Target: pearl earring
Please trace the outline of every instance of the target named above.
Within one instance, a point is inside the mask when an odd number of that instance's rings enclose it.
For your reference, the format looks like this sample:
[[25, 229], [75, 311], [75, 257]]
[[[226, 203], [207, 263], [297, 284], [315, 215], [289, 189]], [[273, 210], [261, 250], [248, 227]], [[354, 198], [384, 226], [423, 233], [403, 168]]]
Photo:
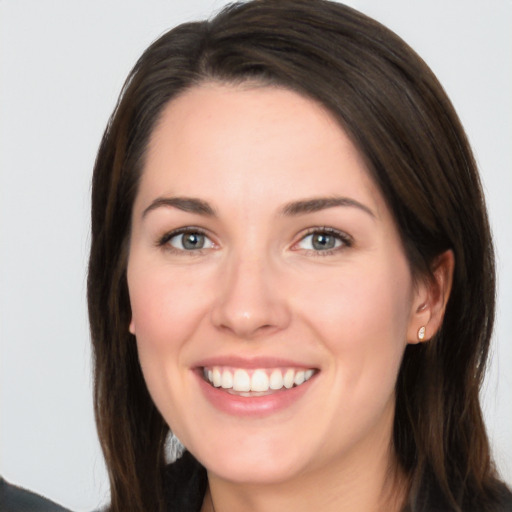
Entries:
[[427, 327], [423, 326], [419, 328], [417, 336], [419, 341], [423, 341], [425, 337], [426, 328]]

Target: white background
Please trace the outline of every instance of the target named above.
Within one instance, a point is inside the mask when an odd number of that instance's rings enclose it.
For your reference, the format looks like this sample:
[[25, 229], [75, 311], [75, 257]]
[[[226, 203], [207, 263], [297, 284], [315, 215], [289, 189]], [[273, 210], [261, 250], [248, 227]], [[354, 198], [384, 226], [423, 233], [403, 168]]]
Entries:
[[[91, 171], [100, 137], [127, 73], [145, 47], [165, 30], [181, 22], [205, 17], [226, 2], [209, 0], [0, 0], [0, 431], [0, 472], [6, 479], [37, 491], [75, 510], [89, 510], [108, 500], [108, 485], [92, 416], [90, 355], [85, 300], [85, 274], [89, 237], [89, 195]], [[479, 161], [497, 247], [500, 278], [498, 320], [489, 377], [483, 394], [486, 418], [498, 463], [508, 483], [512, 483], [512, 268], [512, 2], [508, 0], [352, 0], [350, 4], [383, 22], [409, 42], [424, 58], [443, 83], [465, 125]]]

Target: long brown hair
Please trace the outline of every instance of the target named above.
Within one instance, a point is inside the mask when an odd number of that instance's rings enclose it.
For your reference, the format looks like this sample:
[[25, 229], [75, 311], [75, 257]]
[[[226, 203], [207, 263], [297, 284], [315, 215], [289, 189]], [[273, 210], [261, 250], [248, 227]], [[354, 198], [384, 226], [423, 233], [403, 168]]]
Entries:
[[149, 396], [139, 365], [135, 341], [128, 328], [131, 315], [126, 276], [131, 214], [149, 137], [165, 105], [183, 91], [206, 80], [235, 84], [250, 81], [287, 88], [319, 101], [333, 114], [365, 157], [368, 167], [396, 220], [413, 274], [428, 277], [436, 256], [451, 248], [456, 262], [451, 295], [441, 330], [427, 343], [407, 347], [396, 386], [396, 409], [393, 443], [399, 462], [411, 482], [406, 507], [412, 511], [420, 511], [426, 486], [434, 487], [453, 510], [492, 510], [498, 487], [479, 402], [479, 391], [489, 347], [495, 309], [495, 278], [493, 249], [484, 200], [476, 165], [462, 126], [446, 94], [427, 65], [399, 37], [375, 21], [344, 5], [322, 0], [259, 0], [231, 5], [209, 21], [183, 24], [165, 34], [148, 48], [130, 73], [103, 137], [95, 165], [92, 192], [92, 233], [88, 283], [88, 299], [95, 368], [95, 411], [99, 435], [110, 477], [112, 511], [163, 509], [164, 442], [169, 430]]

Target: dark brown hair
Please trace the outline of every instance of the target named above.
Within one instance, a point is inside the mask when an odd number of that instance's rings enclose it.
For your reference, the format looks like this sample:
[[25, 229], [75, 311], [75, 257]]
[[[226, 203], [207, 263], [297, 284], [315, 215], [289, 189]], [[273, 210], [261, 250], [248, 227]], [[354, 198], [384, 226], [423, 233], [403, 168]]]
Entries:
[[183, 24], [165, 34], [148, 48], [131, 71], [102, 140], [94, 170], [92, 193], [92, 233], [88, 283], [88, 298], [95, 367], [95, 410], [99, 435], [111, 481], [111, 510], [159, 510], [163, 505], [164, 440], [169, 430], [148, 394], [139, 365], [135, 341], [128, 330], [131, 314], [126, 279], [127, 251], [132, 210], [149, 137], [165, 105], [183, 91], [206, 80], [234, 84], [250, 81], [287, 88], [318, 101], [332, 113], [365, 157], [368, 167], [396, 220], [413, 273], [427, 278], [437, 255], [451, 248], [456, 262], [452, 290], [442, 327], [430, 342], [407, 347], [396, 386], [397, 400], [393, 443], [399, 461], [410, 481], [406, 509], [420, 511], [426, 487], [435, 488], [453, 510], [492, 510], [498, 488], [479, 402], [479, 391], [489, 347], [495, 307], [495, 282], [493, 250], [484, 201], [475, 162], [463, 129], [446, 94], [429, 68], [399, 37], [375, 21], [346, 6], [322, 0], [262, 0], [230, 5], [210, 21]]

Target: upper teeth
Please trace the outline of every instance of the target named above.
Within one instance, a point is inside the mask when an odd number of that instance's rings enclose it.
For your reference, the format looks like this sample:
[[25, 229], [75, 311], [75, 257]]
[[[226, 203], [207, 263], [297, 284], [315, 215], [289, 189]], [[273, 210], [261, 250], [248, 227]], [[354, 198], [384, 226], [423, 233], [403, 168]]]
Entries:
[[214, 386], [241, 392], [265, 392], [271, 390], [278, 390], [284, 388], [291, 389], [294, 385], [298, 386], [311, 378], [314, 373], [314, 369], [302, 369], [288, 368], [262, 369], [248, 370], [237, 368], [228, 368], [216, 367], [208, 368], [204, 367], [203, 372], [206, 379]]

